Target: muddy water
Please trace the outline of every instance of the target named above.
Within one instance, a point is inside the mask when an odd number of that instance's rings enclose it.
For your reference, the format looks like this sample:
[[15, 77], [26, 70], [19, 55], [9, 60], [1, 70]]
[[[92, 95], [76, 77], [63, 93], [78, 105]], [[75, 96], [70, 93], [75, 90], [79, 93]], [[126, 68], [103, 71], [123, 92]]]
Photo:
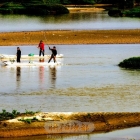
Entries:
[[[126, 45], [118, 44], [120, 45], [57, 45], [58, 53], [64, 54], [64, 59], [56, 59], [63, 64], [56, 67], [41, 66], [41, 67], [36, 66], [15, 68], [17, 67], [0, 67], [0, 110], [5, 109], [11, 111], [15, 109], [19, 111], [31, 110], [36, 111], [38, 110], [43, 111], [54, 111], [58, 112], [64, 111], [68, 112], [83, 111], [90, 111], [94, 112], [99, 111], [139, 111], [140, 101], [140, 87], [139, 83], [140, 75], [140, 70], [128, 70], [119, 68], [117, 64], [124, 59], [134, 56], [139, 56], [140, 52], [140, 47], [138, 44]], [[21, 46], [22, 54], [27, 54], [31, 53], [38, 54], [38, 51], [35, 46]], [[0, 47], [0, 53], [9, 54], [15, 54], [16, 50], [16, 47], [10, 47]], [[48, 48], [46, 48], [46, 54], [50, 54]], [[27, 60], [21, 60], [24, 61], [29, 61]]]

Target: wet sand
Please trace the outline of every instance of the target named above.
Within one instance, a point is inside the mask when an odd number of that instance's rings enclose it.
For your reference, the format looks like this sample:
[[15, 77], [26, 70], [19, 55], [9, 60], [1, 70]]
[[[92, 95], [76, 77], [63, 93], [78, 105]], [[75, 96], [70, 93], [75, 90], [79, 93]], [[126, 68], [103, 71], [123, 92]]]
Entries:
[[0, 33], [0, 46], [5, 46], [24, 45], [37, 45], [41, 39], [42, 40], [43, 40], [47, 46], [47, 44], [53, 45], [52, 44], [96, 44], [139, 44], [140, 42], [140, 29], [130, 29], [128, 30], [60, 30], [38, 31], [34, 31], [10, 32], [4, 32]]
[[[33, 115], [27, 115], [23, 114], [18, 117], [15, 119], [0, 122], [0, 137], [10, 137], [29, 136], [38, 135], [53, 134], [57, 133], [58, 134], [62, 133], [62, 132], [66, 134], [72, 134], [76, 133], [78, 134], [87, 133], [85, 134], [91, 133], [89, 134], [94, 133], [107, 132], [119, 129], [128, 128], [138, 126], [140, 125], [140, 113], [136, 112], [131, 113], [129, 112], [118, 112], [110, 113], [112, 112], [101, 113], [81, 112], [83, 113], [75, 112], [76, 113], [68, 112], [64, 113], [64, 112], [45, 113], [41, 112], [43, 113], [37, 113]], [[36, 117], [37, 120], [33, 122], [29, 123], [21, 121], [18, 120], [21, 119], [30, 119], [34, 117]]]

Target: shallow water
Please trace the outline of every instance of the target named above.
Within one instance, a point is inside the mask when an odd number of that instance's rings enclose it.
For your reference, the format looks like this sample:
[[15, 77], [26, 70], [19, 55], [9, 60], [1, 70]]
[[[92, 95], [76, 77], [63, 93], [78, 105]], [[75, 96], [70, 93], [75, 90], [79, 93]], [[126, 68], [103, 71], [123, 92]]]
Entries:
[[[85, 135], [81, 134], [82, 135], [74, 134], [76, 135], [72, 134], [66, 134], [52, 135], [36, 136], [27, 137], [11, 138], [2, 138], [4, 140], [139, 140], [140, 138], [140, 127], [135, 127], [133, 128], [118, 130], [112, 132], [96, 134], [83, 134]], [[0, 139], [1, 140], [1, 138]]]
[[[140, 49], [139, 44], [131, 44], [127, 45], [123, 44], [113, 45], [57, 45], [58, 53], [64, 54], [64, 58], [58, 59], [56, 60], [62, 62], [61, 66], [52, 67], [44, 66], [39, 67], [35, 66], [27, 67], [22, 67], [18, 68], [14, 67], [5, 67], [1, 66], [0, 69], [0, 110], [5, 109], [11, 111], [13, 108], [24, 113], [25, 109], [35, 111], [39, 110], [42, 111], [66, 112], [85, 111], [91, 112], [108, 111], [140, 111], [139, 107], [140, 105], [140, 87], [139, 83], [140, 75], [140, 70], [128, 70], [120, 68], [117, 66], [119, 62], [127, 58], [134, 56], [139, 56]], [[31, 53], [38, 54], [38, 49], [36, 49], [36, 46], [21, 46], [22, 54], [27, 54]], [[0, 47], [0, 54], [15, 54], [16, 47], [10, 47]], [[50, 54], [49, 50], [46, 47], [46, 54]]]
[[46, 30], [87, 30], [98, 29], [96, 30], [105, 29], [140, 29], [140, 20], [139, 18], [125, 17], [112, 17], [108, 16], [107, 11], [100, 11], [102, 12], [98, 12], [72, 13], [64, 15], [50, 16], [40, 16], [42, 17], [36, 16], [16, 15], [0, 15], [0, 32], [22, 31], [27, 31]]

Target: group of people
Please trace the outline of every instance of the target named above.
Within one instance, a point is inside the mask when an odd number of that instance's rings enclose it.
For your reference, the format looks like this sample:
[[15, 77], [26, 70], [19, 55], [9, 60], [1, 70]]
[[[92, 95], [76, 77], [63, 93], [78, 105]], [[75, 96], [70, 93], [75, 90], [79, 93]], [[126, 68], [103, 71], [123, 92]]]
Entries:
[[[54, 48], [50, 48], [50, 45], [49, 47], [48, 45], [49, 49], [49, 50], [53, 51], [52, 52], [51, 56], [48, 62], [49, 63], [53, 58], [55, 64], [56, 60], [57, 51], [55, 46], [52, 47]], [[45, 51], [45, 45], [41, 39], [40, 42], [38, 46], [39, 50], [39, 56], [41, 56], [41, 53], [44, 57]], [[17, 57], [17, 63], [20, 63], [21, 53], [21, 51], [19, 47], [17, 47], [17, 55], [16, 53]]]

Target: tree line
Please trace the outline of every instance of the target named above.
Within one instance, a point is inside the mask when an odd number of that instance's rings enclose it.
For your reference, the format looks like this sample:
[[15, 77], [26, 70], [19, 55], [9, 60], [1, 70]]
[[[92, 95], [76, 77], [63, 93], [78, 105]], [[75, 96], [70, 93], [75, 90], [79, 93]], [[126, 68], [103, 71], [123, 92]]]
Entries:
[[0, 0], [0, 3], [7, 2], [14, 2], [29, 3], [52, 3], [57, 4], [55, 3], [60, 4], [93, 4], [97, 3], [110, 4], [125, 3], [140, 3], [140, 0]]
[[94, 4], [113, 4], [111, 5], [116, 6], [120, 9], [128, 8], [132, 8], [134, 5], [136, 3], [140, 5], [140, 0], [0, 0], [0, 3], [10, 2], [25, 3], [29, 3], [44, 4], [56, 4], [71, 5], [69, 4], [74, 5], [79, 5]]

